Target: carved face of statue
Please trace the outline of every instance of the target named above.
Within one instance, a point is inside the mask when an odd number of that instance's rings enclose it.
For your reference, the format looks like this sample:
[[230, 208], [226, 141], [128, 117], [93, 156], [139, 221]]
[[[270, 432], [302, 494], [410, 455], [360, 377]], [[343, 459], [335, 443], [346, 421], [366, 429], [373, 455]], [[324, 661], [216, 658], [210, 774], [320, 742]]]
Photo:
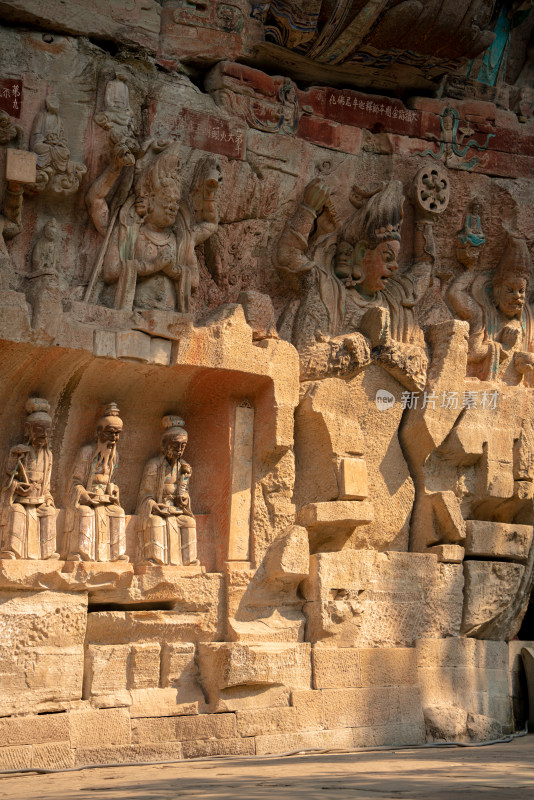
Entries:
[[51, 427], [51, 422], [44, 420], [39, 420], [28, 423], [28, 437], [30, 444], [34, 447], [40, 448], [44, 447], [48, 444]]
[[106, 444], [109, 449], [116, 445], [119, 439], [122, 428], [123, 427], [117, 424], [109, 423], [97, 429], [97, 435], [98, 439], [102, 444]]
[[349, 242], [341, 241], [338, 245], [335, 258], [335, 273], [337, 277], [343, 279], [348, 277], [352, 274], [353, 260], [353, 249]]
[[509, 275], [503, 282], [498, 284], [493, 287], [493, 294], [495, 302], [499, 309], [507, 318], [511, 319], [521, 314], [524, 306], [526, 294], [526, 279], [519, 276]]
[[443, 127], [445, 131], [452, 131], [453, 125], [453, 116], [450, 114], [444, 114], [444, 115], [442, 119], [443, 123]]
[[168, 433], [163, 437], [162, 448], [164, 454], [169, 462], [174, 462], [178, 460], [182, 457], [186, 447], [188, 438], [186, 433], [182, 432], [177, 432], [175, 433]]
[[48, 221], [43, 230], [44, 236], [49, 241], [54, 241], [57, 235], [58, 230], [56, 220], [52, 218]]
[[178, 190], [171, 187], [165, 187], [154, 196], [152, 200], [152, 207], [145, 217], [145, 221], [157, 228], [164, 229], [174, 224], [178, 210], [179, 202]]
[[385, 288], [386, 281], [398, 270], [397, 258], [400, 248], [400, 241], [390, 240], [378, 244], [375, 248], [371, 249], [362, 241], [357, 244], [355, 250], [355, 261], [363, 276], [362, 280], [358, 287], [362, 294], [369, 296]]
[[54, 95], [49, 95], [45, 101], [46, 108], [49, 113], [54, 114], [58, 114], [59, 110], [59, 103], [58, 98]]

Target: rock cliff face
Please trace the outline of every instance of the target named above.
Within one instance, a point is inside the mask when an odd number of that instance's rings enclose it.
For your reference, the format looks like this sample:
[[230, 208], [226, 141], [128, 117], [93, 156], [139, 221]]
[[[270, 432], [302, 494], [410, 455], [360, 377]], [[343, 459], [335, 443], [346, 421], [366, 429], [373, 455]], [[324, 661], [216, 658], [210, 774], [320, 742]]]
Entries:
[[0, 768], [47, 767], [382, 745], [493, 739], [522, 720], [517, 649], [507, 650], [522, 625], [534, 578], [534, 319], [532, 271], [534, 151], [533, 16], [528, 3], [475, 0], [460, 15], [458, 2], [290, 0], [183, 3], [178, 0], [54, 2], [4, 0], [0, 33], [0, 455]]

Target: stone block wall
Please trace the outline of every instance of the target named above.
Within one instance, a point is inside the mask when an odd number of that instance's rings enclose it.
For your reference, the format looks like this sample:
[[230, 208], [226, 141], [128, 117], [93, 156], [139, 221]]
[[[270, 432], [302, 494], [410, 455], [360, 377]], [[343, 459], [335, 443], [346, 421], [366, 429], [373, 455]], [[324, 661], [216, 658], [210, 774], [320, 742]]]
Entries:
[[531, 61], [534, 12], [523, 9], [503, 17], [498, 3], [475, 0], [466, 13], [452, 0], [421, 10], [413, 3], [350, 4], [350, 21], [342, 21], [326, 0], [315, 3], [250, 0], [188, 4], [167, 0], [63, 2], [3, 1], [0, 33], [0, 770], [188, 758], [495, 739], [525, 725], [526, 698], [517, 635], [528, 606], [534, 566], [534, 344], [532, 190], [534, 175], [534, 96]]

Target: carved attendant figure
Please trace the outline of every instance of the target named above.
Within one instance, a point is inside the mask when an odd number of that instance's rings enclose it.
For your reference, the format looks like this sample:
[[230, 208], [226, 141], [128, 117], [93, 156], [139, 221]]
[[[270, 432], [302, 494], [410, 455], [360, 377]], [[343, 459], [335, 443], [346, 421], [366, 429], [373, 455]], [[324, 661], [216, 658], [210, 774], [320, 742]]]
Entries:
[[45, 100], [45, 110], [38, 114], [35, 119], [30, 140], [30, 149], [37, 154], [37, 177], [36, 184], [28, 188], [34, 191], [43, 191], [48, 185], [53, 192], [60, 194], [72, 194], [78, 190], [81, 177], [86, 173], [87, 169], [84, 164], [70, 161], [70, 153], [59, 112], [59, 100], [53, 95], [49, 95]]
[[161, 444], [162, 453], [148, 462], [144, 471], [138, 499], [137, 512], [139, 523], [139, 538], [142, 561], [151, 564], [190, 565], [198, 564], [196, 548], [196, 522], [191, 510], [190, 499], [188, 490], [191, 468], [182, 458], [188, 438], [183, 419], [172, 414], [161, 419], [164, 430]]
[[29, 296], [33, 307], [32, 326], [34, 330], [48, 334], [51, 338], [55, 337], [62, 312], [61, 297], [58, 272], [59, 252], [58, 242], [59, 236], [58, 227], [55, 219], [51, 218], [44, 226], [41, 234], [34, 247], [32, 254], [32, 271], [29, 277]]
[[52, 455], [49, 448], [49, 438], [52, 421], [49, 414], [50, 406], [46, 399], [32, 398], [26, 402], [27, 419], [25, 425], [26, 442], [11, 448], [6, 467], [9, 478], [1, 494], [1, 527], [2, 533], [0, 558], [21, 559], [47, 559], [59, 557], [56, 551], [56, 510], [50, 489], [50, 479], [52, 467]]
[[192, 292], [198, 287], [199, 275], [195, 247], [214, 233], [219, 223], [215, 200], [221, 177], [220, 167], [214, 158], [206, 157], [198, 162], [194, 175], [188, 204], [180, 202], [179, 157], [171, 146], [140, 171], [134, 185], [134, 190], [121, 205], [115, 203], [115, 210], [111, 212], [105, 199], [124, 168], [128, 169], [133, 164], [131, 152], [124, 145], [114, 148], [114, 160], [94, 183], [86, 196], [89, 212], [97, 229], [105, 238], [100, 260], [86, 295], [89, 301], [101, 264], [104, 283], [117, 284], [114, 307], [129, 312], [133, 308], [190, 311]]
[[130, 98], [126, 73], [122, 71], [115, 72], [114, 77], [106, 83], [104, 94], [104, 110], [94, 115], [94, 122], [108, 132], [111, 144], [123, 148], [122, 153], [126, 155], [126, 150], [130, 151], [132, 158], [132, 162], [139, 150], [134, 123], [134, 115], [130, 105]]
[[531, 386], [534, 363], [534, 318], [526, 299], [527, 282], [530, 274], [530, 255], [525, 240], [509, 233], [505, 251], [497, 268], [491, 278], [487, 272], [474, 273], [477, 259], [460, 260], [468, 269], [454, 280], [447, 291], [446, 298], [451, 309], [459, 318], [469, 321], [468, 375], [488, 380], [506, 375], [513, 382], [521, 380], [520, 376], [525, 374], [525, 383]]
[[97, 441], [93, 444], [82, 447], [78, 454], [72, 473], [70, 494], [67, 503], [66, 532], [69, 538], [69, 560], [101, 561], [129, 560], [126, 554], [125, 514], [120, 504], [118, 485], [113, 482], [119, 459], [116, 447], [123, 425], [117, 404], [110, 403], [97, 423]]

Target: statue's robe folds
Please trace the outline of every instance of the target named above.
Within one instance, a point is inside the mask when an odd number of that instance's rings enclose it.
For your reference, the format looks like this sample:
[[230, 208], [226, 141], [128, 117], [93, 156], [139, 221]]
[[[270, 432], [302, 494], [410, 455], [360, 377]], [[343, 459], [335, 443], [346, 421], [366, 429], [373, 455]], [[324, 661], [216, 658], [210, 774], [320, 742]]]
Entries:
[[[139, 541], [141, 560], [152, 560], [159, 564], [184, 565], [195, 563], [197, 559], [196, 522], [190, 507], [189, 495], [187, 491], [190, 471], [189, 465], [182, 459], [172, 466], [163, 454], [148, 461], [145, 467], [142, 479], [137, 508]], [[167, 514], [161, 516], [155, 507], [157, 503], [167, 506]], [[178, 496], [184, 497], [184, 505], [179, 505]]]
[[[66, 513], [65, 530], [69, 541], [68, 554], [80, 555], [82, 559], [90, 561], [113, 561], [125, 556], [126, 545], [125, 512], [118, 502], [109, 502], [115, 492], [118, 500], [118, 487], [111, 481], [118, 465], [118, 454], [115, 452], [107, 465], [103, 465], [97, 454], [96, 445], [87, 445], [80, 449], [72, 472], [71, 485]], [[80, 497], [84, 490], [97, 493], [102, 501], [99, 505], [90, 506], [80, 503]]]
[[181, 203], [173, 226], [156, 234], [149, 230], [135, 210], [136, 197], [130, 196], [120, 210], [118, 222], [114, 225], [104, 259], [103, 277], [106, 283], [117, 283], [114, 305], [118, 310], [130, 311], [134, 308], [163, 310], [191, 313], [191, 294], [199, 285], [199, 268], [194, 248], [211, 236], [218, 229], [215, 223], [204, 222], [196, 223], [187, 204]]
[[[50, 479], [52, 467], [52, 455], [47, 447], [35, 448], [30, 445], [18, 445], [11, 449], [6, 466], [6, 470], [10, 477], [7, 486], [2, 490], [0, 521], [2, 532], [2, 543], [1, 550], [22, 559], [46, 559], [56, 556], [56, 511], [50, 490]], [[31, 488], [27, 495], [20, 494], [18, 490], [21, 484], [25, 485], [24, 474]]]

